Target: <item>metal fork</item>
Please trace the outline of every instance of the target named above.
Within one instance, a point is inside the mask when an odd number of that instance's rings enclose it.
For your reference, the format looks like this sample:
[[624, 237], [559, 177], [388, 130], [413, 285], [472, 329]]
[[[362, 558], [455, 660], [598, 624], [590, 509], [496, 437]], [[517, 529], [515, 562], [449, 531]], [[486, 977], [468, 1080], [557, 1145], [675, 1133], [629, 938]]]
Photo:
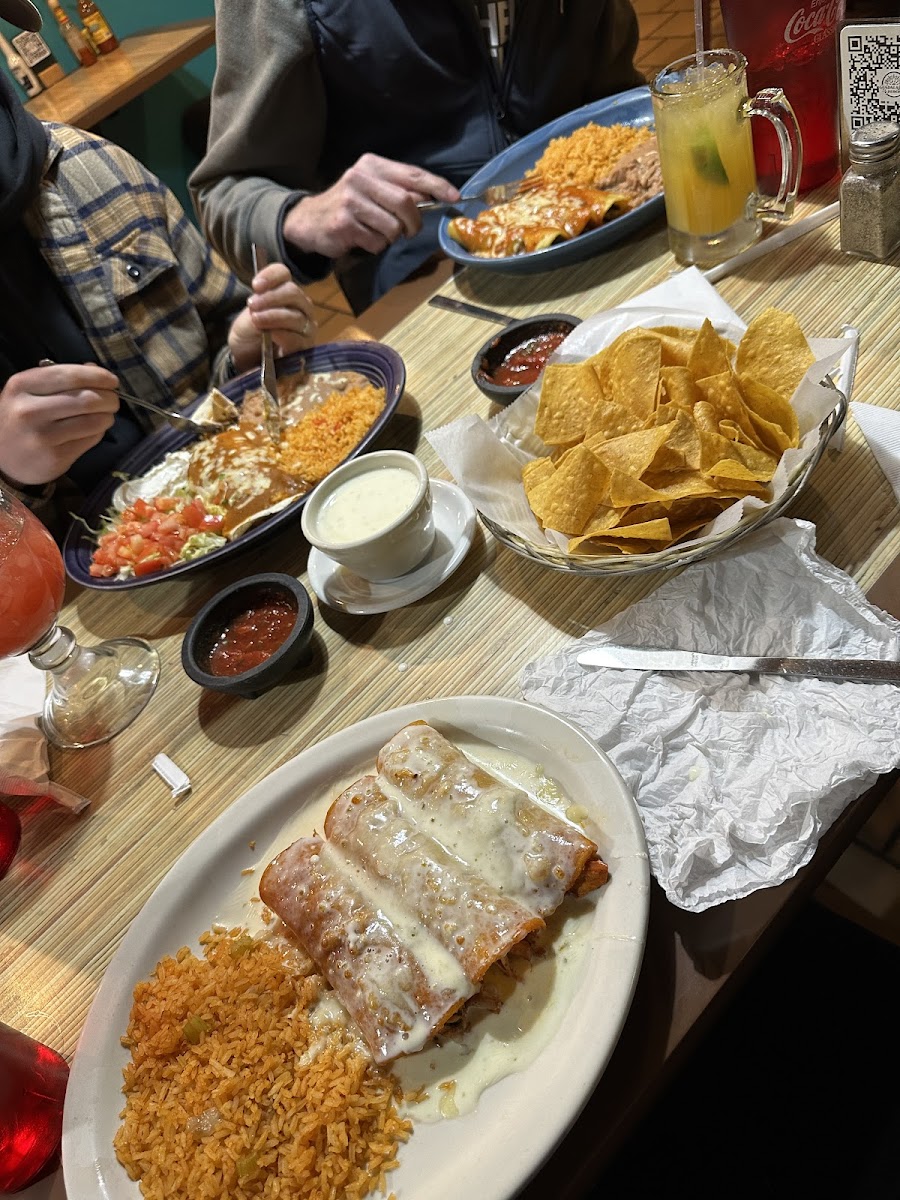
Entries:
[[227, 422], [199, 421], [185, 414], [163, 408], [140, 397], [122, 391], [117, 389], [118, 396], [129, 403], [146, 409], [158, 415], [179, 430], [202, 433], [213, 433], [220, 432], [228, 427]]
[[520, 179], [489, 186], [482, 191], [473, 195], [462, 196], [456, 201], [424, 201], [417, 204], [419, 212], [426, 212], [455, 207], [461, 204], [476, 201], [482, 201], [489, 205], [499, 204], [535, 190], [543, 183], [542, 177], [538, 175], [529, 175]]
[[[183, 431], [202, 433], [212, 433], [219, 432], [228, 427], [227, 423], [199, 421], [185, 414], [172, 410], [165, 409], [149, 401], [116, 388], [119, 398], [129, 403], [148, 410], [159, 416], [176, 428]], [[51, 366], [55, 365], [54, 359], [44, 358], [39, 361], [38, 366]]]

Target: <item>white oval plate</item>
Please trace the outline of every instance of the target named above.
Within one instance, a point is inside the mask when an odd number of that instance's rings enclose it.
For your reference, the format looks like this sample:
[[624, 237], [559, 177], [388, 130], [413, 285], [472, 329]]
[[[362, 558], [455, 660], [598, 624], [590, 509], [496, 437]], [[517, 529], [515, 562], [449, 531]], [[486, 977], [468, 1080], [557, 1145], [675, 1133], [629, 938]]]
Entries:
[[460, 487], [447, 481], [431, 479], [435, 538], [434, 544], [425, 561], [411, 572], [397, 579], [375, 582], [361, 578], [316, 548], [311, 546], [307, 567], [310, 585], [320, 600], [338, 610], [357, 615], [387, 612], [409, 604], [433, 592], [458, 568], [471, 546], [477, 522], [474, 506]]
[[422, 717], [447, 735], [499, 747], [534, 762], [539, 750], [542, 768], [601, 827], [600, 851], [610, 868], [610, 882], [597, 894], [583, 978], [549, 1043], [526, 1068], [490, 1086], [470, 1114], [433, 1124], [417, 1123], [411, 1141], [400, 1149], [400, 1166], [388, 1179], [399, 1200], [455, 1200], [468, 1195], [483, 1200], [509, 1200], [542, 1164], [580, 1112], [609, 1060], [628, 1012], [642, 959], [649, 902], [649, 873], [643, 831], [635, 803], [609, 759], [574, 725], [537, 706], [496, 696], [467, 696], [426, 701], [375, 715], [318, 743], [283, 765], [232, 804], [174, 864], [133, 922], [107, 970], [88, 1015], [71, 1070], [63, 1121], [63, 1165], [67, 1195], [75, 1200], [140, 1200], [140, 1191], [114, 1157], [113, 1142], [122, 1106], [122, 1070], [129, 1057], [119, 1040], [127, 1027], [135, 983], [149, 976], [159, 960], [185, 944], [196, 948], [198, 936], [213, 924], [228, 905], [242, 869], [256, 864], [248, 843], [271, 846], [306, 798], [357, 771], [369, 770], [379, 747], [408, 722]]

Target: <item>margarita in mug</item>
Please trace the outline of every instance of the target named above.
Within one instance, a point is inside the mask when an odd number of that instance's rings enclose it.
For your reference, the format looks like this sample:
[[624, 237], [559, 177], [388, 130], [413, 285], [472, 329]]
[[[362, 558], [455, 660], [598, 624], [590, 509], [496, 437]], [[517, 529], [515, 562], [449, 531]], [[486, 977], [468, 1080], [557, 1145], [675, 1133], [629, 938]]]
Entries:
[[[799, 133], [792, 109], [781, 91], [771, 89], [748, 100], [746, 88], [746, 61], [740, 53], [726, 48], [686, 57], [665, 68], [654, 80], [651, 90], [663, 180], [670, 245], [676, 257], [685, 264], [713, 265], [751, 245], [761, 235], [761, 212], [786, 217], [792, 212], [799, 176], [801, 154]], [[774, 125], [783, 155], [783, 173], [777, 196], [758, 196], [750, 116], [763, 116]]]
[[741, 102], [745, 97], [742, 71], [716, 62], [704, 68], [690, 67], [679, 80], [661, 85], [666, 100], [656, 108], [656, 124], [664, 183], [667, 218], [671, 227], [683, 234], [718, 235], [744, 217], [749, 195], [755, 190], [756, 182], [750, 121], [740, 115]]

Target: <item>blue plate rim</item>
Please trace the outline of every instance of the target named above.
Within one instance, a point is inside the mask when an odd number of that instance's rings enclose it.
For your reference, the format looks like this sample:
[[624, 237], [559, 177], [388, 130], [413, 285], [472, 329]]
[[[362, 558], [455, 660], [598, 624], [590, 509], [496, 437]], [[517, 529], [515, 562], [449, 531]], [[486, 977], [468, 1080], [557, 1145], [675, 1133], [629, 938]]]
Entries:
[[[580, 261], [620, 241], [664, 212], [664, 195], [660, 193], [611, 222], [568, 241], [559, 242], [539, 250], [497, 259], [483, 258], [468, 252], [447, 233], [450, 217], [442, 216], [438, 230], [440, 248], [458, 264], [496, 271], [518, 272], [547, 270], [576, 261]], [[493, 183], [502, 183], [518, 176], [519, 171], [503, 173], [510, 160], [517, 159], [524, 146], [534, 146], [536, 160], [552, 138], [570, 132], [579, 126], [633, 102], [642, 102], [647, 112], [638, 120], [622, 121], [629, 124], [648, 124], [653, 120], [651, 94], [646, 84], [589, 103], [556, 118], [507, 147], [472, 175], [464, 184], [460, 191], [481, 190]], [[486, 205], [479, 205], [472, 213], [481, 212]], [[618, 123], [612, 120], [600, 124]]]
[[[94, 527], [108, 508], [119, 479], [110, 472], [88, 495], [66, 532], [62, 552], [67, 575], [76, 583], [98, 590], [124, 590], [161, 583], [211, 566], [260, 543], [297, 518], [310, 493], [297, 498], [293, 503], [254, 526], [239, 538], [200, 557], [149, 575], [124, 579], [102, 579], [89, 575], [90, 557], [96, 545], [94, 537], [82, 522]], [[313, 370], [357, 370], [371, 379], [376, 367], [380, 367], [382, 382], [371, 381], [386, 388], [385, 406], [377, 419], [344, 461], [361, 454], [385, 427], [396, 410], [405, 387], [406, 369], [403, 360], [393, 348], [383, 343], [360, 340], [347, 340], [323, 343], [276, 360], [276, 376], [295, 374], [306, 366]], [[168, 453], [195, 441], [197, 436], [168, 426], [153, 431], [128, 453], [116, 468], [116, 472], [144, 472]], [[221, 385], [219, 390], [231, 399], [238, 400], [259, 382], [259, 369], [252, 369]], [[188, 413], [194, 411], [206, 396], [205, 392], [183, 410]]]

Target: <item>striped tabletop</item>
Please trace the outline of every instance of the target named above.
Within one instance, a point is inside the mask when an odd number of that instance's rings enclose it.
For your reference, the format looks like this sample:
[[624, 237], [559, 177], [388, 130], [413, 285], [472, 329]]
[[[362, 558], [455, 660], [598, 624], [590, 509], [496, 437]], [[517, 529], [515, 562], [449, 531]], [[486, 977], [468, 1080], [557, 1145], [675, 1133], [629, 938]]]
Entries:
[[[297, 523], [264, 545], [208, 573], [126, 593], [71, 589], [62, 619], [87, 643], [124, 634], [149, 638], [160, 650], [163, 671], [158, 691], [140, 720], [106, 747], [51, 754], [53, 778], [90, 798], [90, 808], [77, 818], [48, 802], [19, 804], [25, 831], [19, 858], [0, 887], [0, 991], [2, 1019], [70, 1055], [103, 973], [131, 920], [180, 853], [240, 794], [295, 754], [330, 734], [380, 710], [437, 696], [489, 694], [517, 697], [521, 666], [604, 621], [661, 584], [660, 573], [601, 579], [559, 574], [516, 555], [481, 530], [461, 567], [439, 590], [409, 607], [379, 615], [351, 617], [316, 603], [313, 665], [253, 702], [202, 691], [181, 671], [181, 641], [190, 619], [217, 589], [259, 570], [288, 571], [306, 582], [307, 549]], [[720, 294], [746, 321], [771, 304], [794, 312], [808, 335], [836, 336], [846, 321], [861, 331], [854, 399], [900, 409], [896, 372], [896, 331], [900, 324], [896, 263], [876, 264], [847, 258], [840, 252], [835, 221], [718, 282]], [[384, 338], [406, 361], [407, 387], [396, 416], [377, 445], [416, 450], [435, 476], [447, 476], [422, 433], [467, 412], [490, 415], [491, 406], [470, 380], [470, 362], [491, 328], [475, 318], [421, 305]], [[828, 452], [789, 514], [817, 523], [819, 552], [869, 587], [900, 552], [900, 507], [851, 416], [842, 453]], [[576, 267], [540, 276], [467, 270], [443, 286], [444, 293], [517, 316], [552, 310], [589, 316], [665, 279], [674, 268], [661, 222], [631, 241]], [[177, 806], [149, 763], [162, 750], [190, 775], [194, 791]]]

